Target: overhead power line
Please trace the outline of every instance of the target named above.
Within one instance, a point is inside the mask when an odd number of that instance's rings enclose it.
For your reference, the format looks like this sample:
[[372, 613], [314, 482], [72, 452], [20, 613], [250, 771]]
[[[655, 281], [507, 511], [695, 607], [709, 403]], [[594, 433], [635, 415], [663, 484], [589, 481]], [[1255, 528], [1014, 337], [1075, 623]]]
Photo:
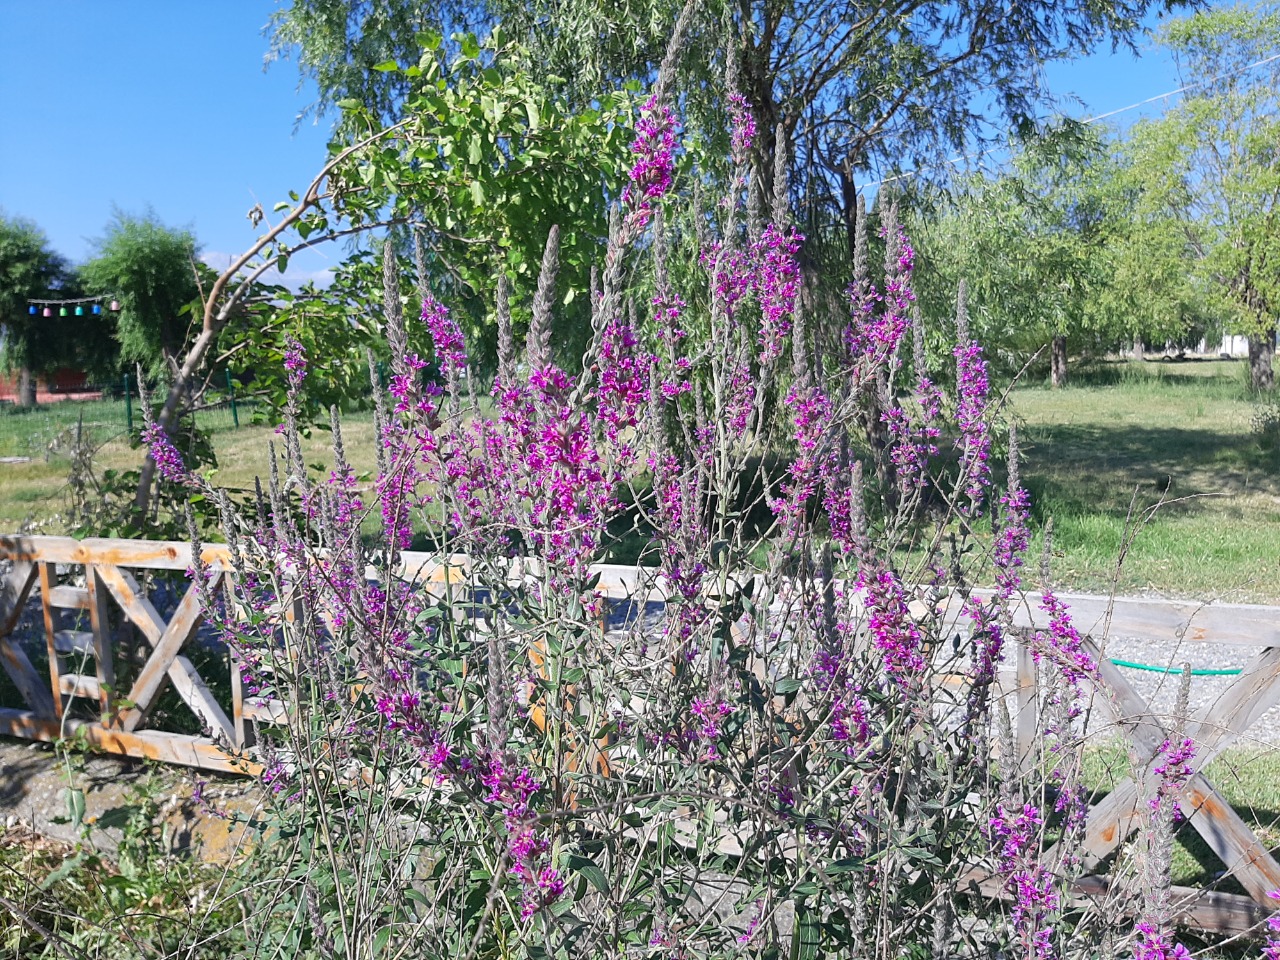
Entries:
[[[1214, 83], [1218, 81], [1242, 75], [1270, 63], [1280, 60], [1280, 53], [1258, 60], [1238, 69], [1183, 85], [1173, 90], [1153, 96], [1113, 110], [1086, 118], [1080, 121], [1083, 125], [1089, 125], [1116, 116], [1161, 100], [1180, 95], [1188, 91]], [[858, 185], [856, 189], [863, 190], [868, 188], [911, 178], [919, 174], [920, 170], [913, 170]], [[991, 147], [974, 154], [960, 154], [945, 161], [945, 165], [953, 165], [969, 159], [975, 159], [1008, 149], [1004, 147]]]

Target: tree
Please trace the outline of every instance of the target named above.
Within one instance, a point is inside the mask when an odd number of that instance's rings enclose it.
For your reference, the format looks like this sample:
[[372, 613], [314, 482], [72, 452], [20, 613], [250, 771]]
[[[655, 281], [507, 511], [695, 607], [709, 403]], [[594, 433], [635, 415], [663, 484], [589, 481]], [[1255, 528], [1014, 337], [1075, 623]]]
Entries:
[[[1109, 3], [1047, 1], [1010, 4], [1001, 0], [842, 0], [750, 0], [713, 2], [694, 4], [700, 28], [685, 45], [686, 98], [718, 105], [701, 132], [724, 130], [723, 70], [726, 57], [734, 58], [761, 135], [760, 171], [774, 170], [775, 132], [781, 132], [788, 155], [797, 158], [794, 192], [807, 212], [846, 225], [848, 245], [841, 257], [852, 254], [858, 177], [923, 167], [978, 140], [1033, 127], [1046, 98], [1042, 64], [1088, 52], [1101, 43], [1127, 44], [1150, 10], [1186, 6], [1185, 0], [1125, 0]], [[601, 87], [631, 79], [652, 80], [683, 3], [664, 0], [489, 0], [483, 4], [439, 6], [433, 26], [443, 32], [462, 22], [469, 28], [496, 27], [517, 41], [540, 76], [558, 76], [579, 103], [589, 103]], [[403, 104], [404, 85], [367, 74], [383, 57], [413, 64], [418, 56], [413, 30], [390, 28], [395, 22], [423, 27], [423, 5], [404, 0], [295, 0], [275, 15], [270, 26], [275, 55], [293, 52], [303, 74], [319, 84], [321, 108], [349, 97], [362, 98], [392, 117]], [[685, 109], [689, 123], [698, 124], [699, 110]]]
[[1251, 385], [1258, 391], [1274, 387], [1273, 359], [1276, 341], [1276, 316], [1280, 303], [1280, 63], [1273, 56], [1280, 34], [1280, 9], [1270, 4], [1256, 9], [1242, 6], [1205, 12], [1171, 23], [1160, 35], [1190, 89], [1186, 98], [1161, 119], [1139, 125], [1134, 132], [1135, 149], [1142, 152], [1146, 188], [1152, 201], [1181, 223], [1185, 243], [1194, 253], [1204, 294], [1229, 327], [1248, 335]]
[[115, 366], [117, 356], [111, 336], [111, 321], [106, 314], [93, 315], [89, 310], [79, 317], [71, 310], [67, 316], [44, 317], [43, 310], [31, 314], [29, 299], [62, 299], [78, 296], [76, 278], [60, 255], [50, 249], [44, 234], [33, 222], [20, 218], [9, 218], [0, 213], [0, 326], [4, 326], [0, 362], [5, 370], [18, 373], [18, 403], [25, 406], [35, 405], [37, 376], [63, 366], [72, 366], [92, 373], [105, 374]]
[[[262, 288], [262, 278], [275, 268], [283, 272], [294, 252], [334, 240], [408, 230], [440, 260], [431, 278], [463, 301], [492, 293], [503, 274], [517, 293], [532, 290], [548, 234], [557, 226], [561, 268], [570, 276], [585, 277], [606, 233], [606, 202], [621, 178], [629, 137], [630, 94], [603, 95], [591, 109], [574, 110], [531, 78], [507, 69], [496, 53], [470, 41], [448, 75], [439, 55], [402, 69], [416, 91], [399, 122], [385, 124], [377, 112], [355, 101], [343, 102], [344, 120], [328, 161], [306, 190], [275, 206], [279, 219], [202, 291], [201, 307], [156, 422], [166, 430], [178, 421], [223, 332], [230, 326], [254, 334], [279, 313], [276, 291]], [[349, 324], [343, 305], [294, 301], [288, 308], [315, 335], [317, 323]], [[155, 470], [154, 460], [147, 457], [134, 501], [144, 514]], [[279, 344], [272, 339], [263, 346], [279, 357]], [[254, 347], [249, 342], [235, 362], [242, 363]], [[585, 310], [557, 298], [556, 308]], [[383, 64], [383, 73], [396, 72], [396, 64]]]
[[191, 231], [164, 226], [151, 210], [140, 216], [115, 211], [104, 236], [94, 241], [95, 253], [79, 272], [89, 293], [120, 302], [116, 331], [123, 361], [142, 364], [152, 375], [172, 373], [188, 339], [191, 305], [200, 299], [199, 277], [209, 271], [197, 258], [198, 245]]
[[1177, 281], [1186, 263], [1167, 247], [1171, 223], [1141, 213], [1126, 156], [1097, 129], [1068, 127], [1055, 136], [1037, 138], [1015, 154], [1008, 171], [997, 177], [969, 177], [938, 207], [917, 212], [913, 231], [929, 269], [923, 272], [922, 295], [931, 320], [949, 317], [953, 292], [962, 279], [968, 284], [970, 311], [975, 330], [1016, 369], [1033, 353], [1048, 346], [1053, 386], [1066, 384], [1069, 346], [1081, 351], [1110, 348], [1124, 338], [1163, 339], [1180, 334], [1187, 320], [1180, 299], [1187, 294]]

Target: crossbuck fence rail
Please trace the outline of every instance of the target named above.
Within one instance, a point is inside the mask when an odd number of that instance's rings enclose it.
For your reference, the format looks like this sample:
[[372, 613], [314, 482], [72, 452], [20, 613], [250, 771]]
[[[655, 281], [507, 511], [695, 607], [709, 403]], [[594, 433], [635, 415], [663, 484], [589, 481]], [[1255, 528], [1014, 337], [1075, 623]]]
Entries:
[[[229, 702], [218, 700], [187, 654], [204, 616], [196, 587], [189, 586], [166, 621], [142, 586], [148, 571], [187, 571], [193, 563], [187, 543], [13, 536], [0, 538], [0, 559], [8, 568], [0, 582], [0, 662], [21, 703], [0, 703], [0, 734], [44, 742], [75, 735], [104, 751], [247, 776], [261, 771], [251, 744], [251, 723], [280, 723], [287, 719], [285, 704], [244, 695], [231, 668]], [[1064, 594], [1078, 628], [1101, 666], [1101, 703], [1128, 739], [1135, 770], [1147, 769], [1173, 731], [1101, 651], [1108, 638], [1137, 637], [1167, 642], [1193, 661], [1195, 645], [1208, 642], [1254, 648], [1257, 652], [1217, 701], [1183, 727], [1196, 742], [1200, 768], [1237, 741], [1280, 700], [1280, 608]], [[1275, 906], [1266, 893], [1280, 888], [1280, 862], [1202, 772], [1189, 779], [1180, 799], [1183, 814], [1249, 895], [1174, 888], [1182, 922], [1210, 931], [1239, 932], [1257, 925]], [[1099, 865], [1140, 826], [1143, 785], [1131, 778], [1119, 784], [1089, 811], [1084, 849], [1086, 865]], [[1015, 667], [1005, 679], [1017, 704], [1015, 727], [1020, 750], [1029, 754], [1036, 727], [1038, 671], [1027, 645], [1019, 645]], [[612, 600], [661, 602], [666, 596], [653, 571], [602, 564], [597, 590]], [[467, 557], [452, 557], [446, 562], [424, 554], [405, 553], [401, 575], [440, 595], [467, 582]], [[211, 735], [190, 735], [151, 727], [150, 711], [168, 684]], [[122, 630], [112, 630], [113, 620], [141, 634], [147, 654], [127, 692], [117, 690], [114, 664]], [[39, 672], [14, 632], [34, 592], [38, 592], [48, 664], [47, 677]], [[1033, 595], [1016, 612], [1015, 626], [1028, 630], [1046, 626]], [[201, 555], [215, 577], [230, 569], [225, 548], [209, 544]], [[1106, 878], [1090, 875], [1076, 882], [1074, 892], [1082, 900], [1106, 892]], [[1000, 880], [974, 873], [971, 880], [975, 893], [1002, 896]], [[89, 631], [73, 629], [87, 611]]]

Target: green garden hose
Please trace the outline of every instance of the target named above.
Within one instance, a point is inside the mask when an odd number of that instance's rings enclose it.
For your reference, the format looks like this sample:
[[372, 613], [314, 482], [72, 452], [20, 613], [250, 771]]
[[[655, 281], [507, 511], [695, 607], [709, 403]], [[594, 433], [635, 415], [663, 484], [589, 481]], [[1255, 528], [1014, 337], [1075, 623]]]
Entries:
[[[1169, 667], [1165, 667], [1122, 660], [1115, 658], [1110, 658], [1111, 663], [1118, 666], [1153, 672], [1169, 674], [1171, 673], [1182, 674], [1182, 669]], [[1190, 670], [1191, 676], [1225, 676], [1238, 675], [1242, 673], [1242, 669], [1217, 669], [1202, 668]]]

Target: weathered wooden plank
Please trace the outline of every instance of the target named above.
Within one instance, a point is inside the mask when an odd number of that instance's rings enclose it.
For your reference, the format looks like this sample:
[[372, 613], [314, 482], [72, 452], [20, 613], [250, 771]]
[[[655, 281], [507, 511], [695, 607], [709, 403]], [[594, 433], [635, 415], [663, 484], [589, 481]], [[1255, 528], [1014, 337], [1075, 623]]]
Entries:
[[[1179, 886], [1173, 886], [1171, 892], [1172, 920], [1176, 925], [1217, 934], [1243, 934], [1255, 929], [1265, 921], [1270, 912], [1246, 896]], [[972, 869], [961, 879], [961, 890], [989, 898], [1011, 900], [1014, 896], [1003, 877]], [[1068, 889], [1071, 906], [1083, 906], [1110, 897], [1111, 884], [1107, 877], [1085, 876], [1069, 882]], [[1106, 905], [1111, 909], [1134, 910], [1137, 905], [1130, 899], [1122, 898]]]
[[175, 657], [168, 670], [168, 675], [175, 689], [196, 715], [215, 737], [230, 745], [234, 742], [234, 732], [230, 720], [189, 659], [180, 655]]
[[[1280, 887], [1280, 866], [1238, 815], [1202, 774], [1195, 774], [1184, 787], [1179, 803], [1188, 820], [1228, 869], [1261, 906], [1273, 903], [1266, 894]], [[1270, 648], [1254, 660], [1201, 719], [1187, 728], [1197, 742], [1197, 763], [1201, 768], [1228, 747], [1247, 727], [1280, 699], [1277, 676], [1280, 669], [1280, 650]], [[1129, 778], [1090, 810], [1081, 849], [1086, 864], [1095, 863], [1111, 853], [1141, 822], [1141, 786]], [[1157, 755], [1168, 734], [1139, 695], [1115, 666], [1103, 660], [1098, 669], [1108, 692], [1108, 706], [1136, 748], [1141, 764], [1149, 764]]]
[[1280, 865], [1270, 854], [1265, 846], [1230, 805], [1203, 775], [1197, 774], [1188, 780], [1181, 793], [1180, 805], [1191, 824], [1224, 864], [1228, 875], [1235, 878], [1259, 905], [1275, 907], [1275, 901], [1268, 896], [1271, 891], [1280, 890]]
[[103, 564], [96, 567], [99, 577], [119, 606], [153, 646], [162, 640], [166, 623], [146, 596], [133, 576], [115, 565]]
[[127, 732], [105, 728], [100, 724], [71, 719], [64, 721], [39, 717], [31, 712], [0, 708], [0, 735], [50, 742], [67, 735], [83, 734], [88, 742], [108, 752], [132, 757], [145, 758], [224, 773], [256, 776], [261, 774], [262, 766], [250, 757], [231, 754], [208, 738], [152, 731]]
[[1014, 730], [1018, 752], [1018, 761], [1020, 769], [1026, 770], [1035, 755], [1035, 739], [1038, 725], [1037, 710], [1037, 669], [1029, 644], [1019, 638], [1016, 648], [1016, 696], [1017, 714], [1014, 721]]
[[91, 631], [63, 630], [55, 630], [54, 637], [54, 649], [58, 656], [66, 658], [75, 656], [86, 657], [93, 655], [94, 643], [94, 637]]
[[[134, 540], [107, 538], [88, 538], [81, 540], [68, 537], [42, 536], [0, 536], [0, 556], [26, 560], [37, 560], [61, 564], [78, 565], [112, 564], [117, 566], [173, 570], [185, 570], [191, 568], [191, 546], [187, 542]], [[201, 552], [206, 564], [212, 567], [229, 567], [229, 554], [225, 545], [207, 544]]]
[[[153, 650], [127, 695], [133, 706], [122, 712], [120, 722], [121, 730], [132, 731], [137, 727], [149, 709], [154, 698], [161, 689], [175, 658], [197, 629], [203, 618], [198, 588], [193, 583], [188, 589], [169, 623], [165, 627], [160, 639], [153, 645]], [[210, 588], [217, 589], [219, 574]]]
[[7, 636], [12, 632], [21, 616], [37, 574], [35, 562], [27, 560], [14, 560], [11, 571], [0, 582], [0, 636]]
[[90, 605], [89, 593], [86, 588], [67, 585], [60, 585], [52, 588], [50, 592], [49, 601], [51, 605], [60, 609], [79, 609], [88, 610]]
[[61, 611], [52, 606], [49, 599], [53, 588], [58, 584], [55, 564], [41, 560], [38, 564], [42, 604], [43, 623], [45, 630], [49, 669], [54, 715], [61, 716], [64, 710], [59, 679], [61, 667], [57, 635], [61, 627]]
[[107, 591], [94, 567], [85, 567], [86, 575], [86, 589], [89, 600], [89, 609], [99, 693], [100, 716], [104, 723], [109, 723], [112, 711], [110, 696], [115, 684], [114, 666]]
[[78, 697], [93, 700], [99, 700], [103, 692], [97, 677], [79, 674], [69, 673], [60, 675], [59, 681], [61, 693], [69, 697]]
[[10, 637], [2, 637], [0, 641], [0, 663], [23, 699], [27, 707], [37, 715], [43, 717], [56, 717], [60, 709], [50, 694], [47, 680], [40, 676], [21, 647]]
[[1263, 651], [1241, 671], [1187, 734], [1197, 743], [1198, 753], [1202, 744], [1213, 744], [1219, 752], [1239, 737], [1280, 701], [1280, 646]]
[[[214, 736], [224, 739], [227, 744], [234, 743], [234, 732], [230, 721], [189, 660], [181, 656], [167, 657], [166, 673], [178, 693]], [[117, 567], [105, 564], [97, 568], [104, 584], [155, 649], [162, 646], [168, 626], [141, 590], [131, 575]], [[179, 624], [174, 638], [182, 636], [183, 624]], [[193, 615], [198, 612], [198, 598], [194, 603]], [[184, 605], [188, 598], [184, 596]]]

